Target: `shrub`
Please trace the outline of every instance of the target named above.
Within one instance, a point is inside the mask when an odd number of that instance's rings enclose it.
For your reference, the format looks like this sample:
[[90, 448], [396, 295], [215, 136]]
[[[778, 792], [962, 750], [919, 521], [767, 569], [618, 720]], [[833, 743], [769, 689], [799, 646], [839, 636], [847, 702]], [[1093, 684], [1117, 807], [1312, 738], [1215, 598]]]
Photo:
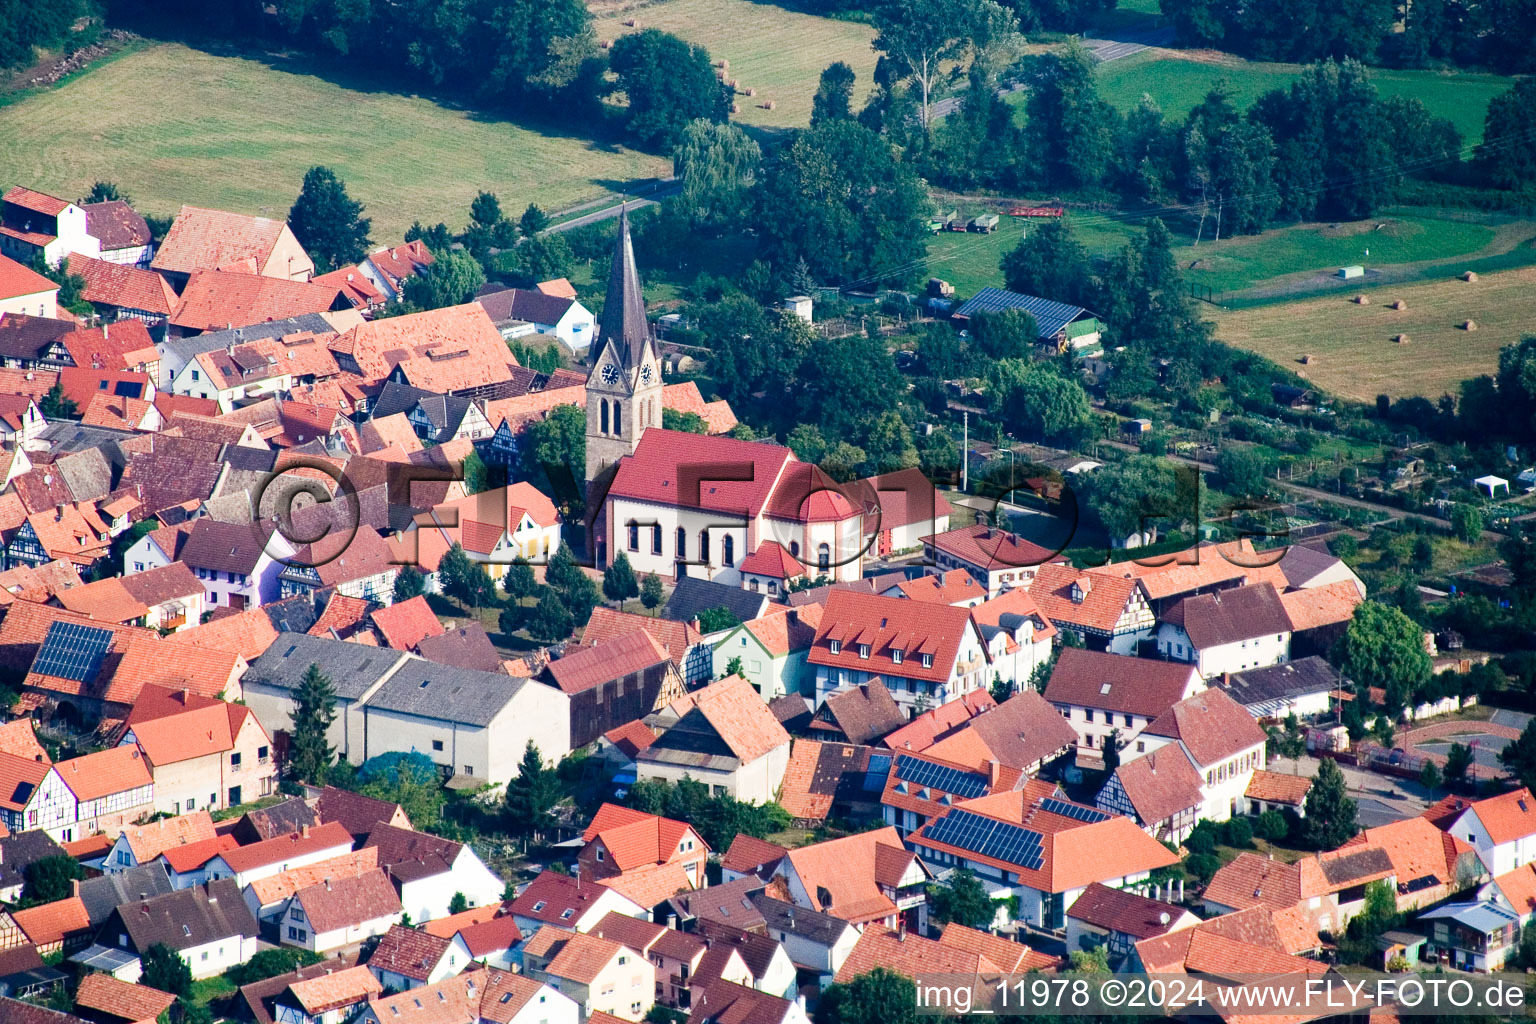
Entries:
[[1236, 848], [1246, 848], [1251, 846], [1254, 832], [1250, 823], [1245, 817], [1234, 817], [1223, 824], [1221, 829], [1223, 841], [1226, 845]]
[[1214, 855], [1206, 853], [1192, 854], [1185, 862], [1186, 870], [1202, 883], [1208, 882], [1221, 866], [1219, 859]]
[[1268, 810], [1259, 816], [1254, 833], [1261, 838], [1271, 842], [1282, 842], [1288, 837], [1290, 828], [1283, 814], [1276, 810]]

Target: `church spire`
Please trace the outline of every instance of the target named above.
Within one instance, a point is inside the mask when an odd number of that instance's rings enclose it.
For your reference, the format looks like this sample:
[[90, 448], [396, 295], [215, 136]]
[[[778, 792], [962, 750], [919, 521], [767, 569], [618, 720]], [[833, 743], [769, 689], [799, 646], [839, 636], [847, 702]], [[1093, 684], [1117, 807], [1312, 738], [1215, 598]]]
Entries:
[[626, 369], [632, 369], [641, 362], [650, 332], [630, 235], [626, 206], [621, 205], [619, 235], [613, 258], [600, 325], [600, 341], [611, 341], [616, 354]]

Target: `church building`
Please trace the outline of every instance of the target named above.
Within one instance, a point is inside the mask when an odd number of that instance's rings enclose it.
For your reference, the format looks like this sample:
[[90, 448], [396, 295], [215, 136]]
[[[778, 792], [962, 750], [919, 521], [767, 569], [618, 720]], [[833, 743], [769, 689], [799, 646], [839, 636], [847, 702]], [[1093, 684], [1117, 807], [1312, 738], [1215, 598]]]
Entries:
[[790, 449], [776, 444], [663, 429], [661, 368], [657, 344], [646, 314], [625, 210], [620, 213], [620, 230], [587, 384], [586, 473], [589, 494], [602, 497], [592, 536], [598, 566], [604, 567], [622, 550], [635, 570], [675, 580], [685, 575], [740, 586], [742, 561], [767, 542], [775, 542], [804, 566], [807, 576], [849, 581], [860, 579], [867, 545], [863, 528], [865, 508], [816, 467], [800, 462]]

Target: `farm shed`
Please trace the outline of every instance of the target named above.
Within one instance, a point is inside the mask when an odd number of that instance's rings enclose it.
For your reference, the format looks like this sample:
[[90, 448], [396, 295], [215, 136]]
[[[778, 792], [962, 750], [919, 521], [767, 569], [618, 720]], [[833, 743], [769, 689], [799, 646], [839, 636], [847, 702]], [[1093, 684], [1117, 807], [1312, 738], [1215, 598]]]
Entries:
[[1473, 481], [1473, 488], [1476, 492], [1484, 495], [1489, 498], [1509, 497], [1509, 481], [1504, 478], [1492, 475], [1488, 475], [1477, 478]]
[[1338, 268], [1337, 276], [1342, 279], [1354, 279], [1364, 277], [1364, 267], [1355, 265]]
[[1128, 435], [1139, 436], [1152, 432], [1152, 422], [1145, 418], [1124, 420], [1121, 425], [1121, 432]]
[[959, 307], [953, 315], [954, 320], [967, 321], [973, 316], [1019, 308], [1030, 313], [1036, 320], [1039, 343], [1059, 354], [1068, 350], [1081, 351], [1097, 345], [1101, 341], [1102, 325], [1095, 314], [1081, 307], [994, 287], [986, 287]]

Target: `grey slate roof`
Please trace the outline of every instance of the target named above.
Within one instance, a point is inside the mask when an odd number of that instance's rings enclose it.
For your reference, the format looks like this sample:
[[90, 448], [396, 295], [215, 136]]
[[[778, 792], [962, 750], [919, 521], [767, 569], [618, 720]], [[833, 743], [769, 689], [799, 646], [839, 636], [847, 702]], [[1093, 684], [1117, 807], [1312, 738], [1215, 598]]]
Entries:
[[421, 399], [432, 396], [434, 392], [391, 380], [385, 382], [381, 391], [371, 404], [368, 419], [373, 420], [400, 413], [408, 413]]
[[[257, 937], [258, 933], [257, 921], [242, 896], [239, 884], [232, 878], [224, 878], [199, 886], [183, 889], [139, 903], [133, 902], [118, 908], [116, 919], [130, 938], [134, 949], [141, 954], [159, 942], [179, 951], [233, 936]], [[106, 930], [110, 931], [114, 925], [109, 921]]]
[[544, 293], [536, 290], [486, 285], [473, 300], [481, 305], [493, 322], [500, 323], [517, 320], [544, 326], [554, 326], [569, 310], [576, 300]]
[[386, 681], [368, 701], [368, 708], [389, 711], [484, 727], [511, 702], [525, 685], [545, 685], [496, 673], [457, 668], [413, 657]]
[[100, 448], [114, 470], [120, 471], [126, 464], [126, 457], [118, 447], [118, 442], [138, 436], [136, 432], [88, 425], [68, 420], [51, 421], [38, 437], [57, 455], [82, 451], [92, 448]]
[[99, 448], [91, 447], [57, 459], [54, 464], [76, 502], [94, 501], [105, 497], [111, 492], [113, 483], [113, 469], [105, 454]]
[[319, 313], [310, 313], [282, 320], [274, 320], [222, 331], [208, 332], [188, 338], [168, 339], [156, 345], [162, 356], [174, 353], [183, 363], [189, 362], [199, 354], [224, 349], [231, 345], [266, 338], [280, 338], [286, 335], [303, 332], [322, 334], [335, 333], [335, 329]]
[[51, 856], [64, 855], [65, 851], [42, 830], [37, 829], [10, 835], [0, 840], [0, 889], [9, 888], [23, 883], [25, 868], [35, 862]]
[[439, 635], [424, 638], [416, 644], [416, 653], [429, 661], [460, 668], [502, 674], [501, 658], [481, 623], [472, 621], [465, 625]]
[[1334, 690], [1343, 685], [1342, 676], [1323, 658], [1315, 655], [1276, 665], [1232, 674], [1227, 686], [1230, 696], [1238, 702], [1249, 706], [1263, 702], [1285, 700], [1302, 695]]
[[770, 603], [766, 595], [752, 593], [743, 589], [691, 577], [686, 577], [678, 581], [677, 586], [663, 608], [661, 617], [670, 620], [688, 622], [696, 618], [700, 613], [714, 608], [725, 607], [743, 622], [760, 617]]
[[1329, 552], [1304, 545], [1293, 545], [1288, 548], [1278, 564], [1290, 587], [1302, 587], [1309, 581], [1336, 565], [1340, 560]]
[[965, 318], [981, 314], [1016, 309], [1026, 310], [1035, 318], [1040, 338], [1053, 338], [1069, 323], [1086, 314], [1091, 315], [1085, 308], [995, 287], [985, 287], [953, 313], [956, 318]]
[[291, 691], [298, 687], [310, 665], [315, 664], [328, 676], [339, 700], [356, 700], [405, 657], [404, 653], [303, 634], [290, 633], [282, 636], [251, 665], [243, 680], [245, 686], [256, 684]]
[[313, 626], [319, 614], [314, 605], [313, 595], [305, 594], [285, 599], [262, 606], [262, 611], [266, 614], [274, 629], [281, 633], [305, 634]]
[[94, 927], [106, 920], [119, 905], [170, 893], [173, 889], [166, 865], [158, 860], [147, 864], [133, 867], [118, 873], [86, 879], [80, 882], [78, 895], [85, 907], [90, 922]]
[[753, 905], [762, 916], [771, 934], [776, 931], [797, 935], [815, 943], [829, 946], [836, 942], [853, 925], [844, 919], [779, 900], [762, 893], [750, 897]]
[[223, 451], [223, 459], [232, 469], [264, 474], [269, 472], [274, 468], [278, 451], [274, 449], [263, 449], [239, 445], [230, 445]]

